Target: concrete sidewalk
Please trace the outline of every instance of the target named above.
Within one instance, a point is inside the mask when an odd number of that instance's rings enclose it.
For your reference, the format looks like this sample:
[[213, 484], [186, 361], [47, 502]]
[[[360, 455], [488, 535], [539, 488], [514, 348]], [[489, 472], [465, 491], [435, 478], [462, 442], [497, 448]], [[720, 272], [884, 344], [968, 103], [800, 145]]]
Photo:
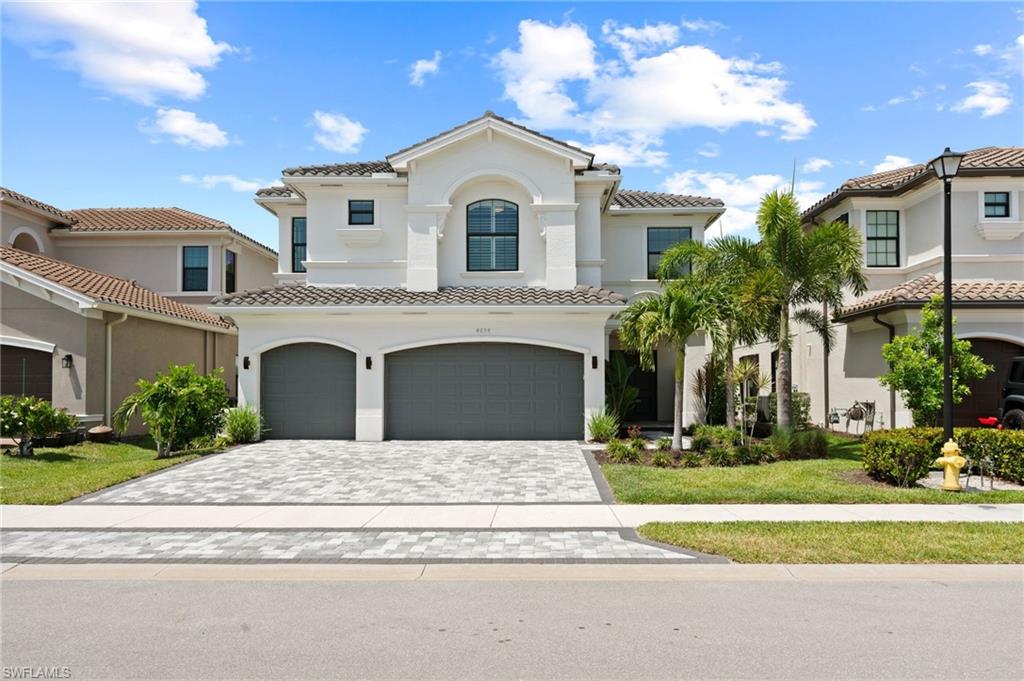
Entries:
[[301, 529], [428, 528], [433, 529], [632, 528], [655, 521], [712, 522], [749, 521], [911, 521], [1024, 522], [1024, 504], [981, 505], [862, 504], [640, 505], [582, 504], [378, 505], [299, 506], [187, 505], [182, 506], [73, 504], [54, 506], [0, 506], [0, 529], [116, 528], [248, 528]]

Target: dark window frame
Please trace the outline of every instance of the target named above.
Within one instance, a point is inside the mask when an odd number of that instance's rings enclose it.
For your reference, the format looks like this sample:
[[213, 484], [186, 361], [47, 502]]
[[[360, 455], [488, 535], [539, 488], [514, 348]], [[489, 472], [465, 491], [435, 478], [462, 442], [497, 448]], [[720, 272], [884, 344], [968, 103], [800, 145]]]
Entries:
[[[300, 217], [293, 217], [291, 223], [291, 264], [292, 272], [297, 273], [305, 273], [306, 269], [302, 262], [307, 257], [308, 233], [308, 225], [306, 217], [302, 216]], [[299, 220], [303, 221], [303, 239], [300, 243], [296, 241], [296, 225]], [[301, 257], [298, 257], [297, 248], [302, 248]]]
[[[985, 219], [1009, 219], [1011, 216], [1011, 199], [1009, 191], [997, 191], [993, 192], [983, 192], [983, 213]], [[988, 212], [989, 207], [1001, 207], [1005, 208], [1005, 214], [1001, 215], [989, 215]], [[989, 195], [993, 196], [1000, 195], [1005, 197], [1005, 201], [989, 201]]]
[[237, 265], [238, 253], [229, 249], [225, 249], [224, 271], [225, 277], [225, 294], [235, 293], [237, 290]]
[[[865, 264], [867, 267], [880, 268], [893, 268], [900, 267], [901, 259], [900, 239], [901, 229], [901, 224], [900, 211], [895, 209], [881, 209], [877, 210], [867, 210], [865, 214], [865, 240], [866, 244], [872, 242], [893, 242], [895, 246], [895, 264], [873, 264], [869, 261], [871, 255], [865, 248]], [[868, 235], [868, 221], [871, 213], [894, 213], [896, 216], [896, 237], [889, 236], [881, 237]], [[877, 257], [877, 250], [875, 254]]]
[[[519, 248], [520, 223], [519, 218], [519, 205], [506, 199], [494, 198], [488, 198], [469, 203], [466, 207], [466, 272], [515, 272], [519, 270], [520, 257]], [[514, 207], [516, 212], [516, 222], [514, 234], [488, 232], [472, 233], [470, 225], [470, 211], [474, 206], [489, 202], [499, 202]], [[489, 237], [492, 245], [492, 260], [494, 253], [494, 245], [497, 238], [507, 238], [511, 236], [515, 239], [515, 261], [511, 268], [481, 268], [472, 266], [470, 256], [470, 242], [472, 237], [481, 238]], [[494, 224], [494, 213], [492, 205], [491, 220], [492, 229]]]
[[[181, 262], [182, 266], [181, 273], [181, 290], [184, 292], [207, 292], [210, 290], [209, 273], [209, 246], [193, 245], [184, 245], [181, 252], [182, 258]], [[204, 267], [190, 266], [187, 263], [187, 254], [190, 249], [202, 250], [206, 255], [206, 263]], [[201, 288], [189, 286], [189, 272], [203, 271], [204, 274]]]
[[[661, 258], [664, 254], [666, 250], [656, 251], [651, 249], [651, 236], [653, 231], [660, 230], [681, 230], [685, 231], [687, 235], [687, 239], [680, 241], [674, 242], [672, 246], [688, 241], [692, 240], [692, 236], [693, 228], [688, 226], [648, 226], [646, 234], [646, 255], [647, 279], [652, 280], [657, 279], [656, 271], [661, 262]], [[660, 256], [656, 264], [652, 273], [651, 265], [651, 255]], [[682, 274], [688, 273], [689, 268], [685, 267], [687, 271]]]
[[[375, 204], [374, 200], [366, 199], [352, 199], [348, 201], [348, 224], [359, 226], [373, 225], [375, 220]], [[353, 221], [354, 216], [369, 216], [369, 221]], [[362, 208], [358, 209], [354, 209], [353, 204], [365, 204], [369, 203], [369, 209]]]

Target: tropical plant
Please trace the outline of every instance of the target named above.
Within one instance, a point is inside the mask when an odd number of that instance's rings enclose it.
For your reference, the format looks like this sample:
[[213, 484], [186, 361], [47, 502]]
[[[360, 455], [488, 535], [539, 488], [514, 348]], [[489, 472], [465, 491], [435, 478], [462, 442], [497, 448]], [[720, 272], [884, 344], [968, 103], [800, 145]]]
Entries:
[[685, 391], [685, 344], [690, 337], [699, 331], [705, 331], [714, 339], [719, 333], [719, 311], [724, 297], [719, 288], [689, 277], [667, 282], [662, 293], [636, 300], [620, 314], [619, 339], [625, 347], [638, 351], [642, 367], [653, 370], [655, 351], [662, 342], [669, 346], [675, 357], [674, 378], [675, 385], [674, 396], [672, 445], [675, 450], [682, 449], [682, 422]]
[[612, 439], [607, 443], [605, 451], [610, 460], [614, 463], [640, 463], [642, 452], [638, 450], [629, 442], [617, 439]]
[[591, 438], [594, 442], [605, 443], [617, 436], [619, 429], [619, 422], [615, 415], [609, 411], [603, 409], [592, 414], [589, 419], [588, 424], [588, 428]]
[[626, 360], [623, 353], [617, 352], [612, 354], [606, 366], [605, 380], [606, 388], [606, 407], [608, 412], [620, 423], [625, 420], [631, 409], [638, 403], [639, 390], [636, 386], [630, 385], [629, 381], [635, 369]]
[[756, 402], [754, 417], [750, 419], [749, 432], [747, 428], [747, 408], [748, 400], [752, 397], [756, 398], [757, 394], [770, 383], [770, 378], [760, 372], [758, 363], [744, 357], [733, 368], [732, 372], [733, 382], [739, 386], [740, 395], [741, 427], [749, 441], [753, 436], [753, 430], [756, 423]]
[[722, 361], [713, 352], [705, 359], [705, 364], [694, 372], [691, 384], [691, 393], [700, 407], [700, 420], [706, 424], [721, 424], [729, 421], [726, 417], [727, 407], [727, 378], [724, 374]]
[[863, 241], [856, 229], [843, 222], [835, 221], [804, 230], [798, 204], [792, 192], [776, 190], [762, 199], [757, 216], [758, 229], [761, 239], [756, 249], [744, 254], [753, 258], [749, 276], [739, 291], [743, 309], [771, 311], [770, 319], [764, 328], [765, 334], [777, 347], [776, 389], [779, 401], [777, 426], [785, 431], [793, 427], [792, 388], [792, 338], [790, 330], [791, 318], [809, 326], [821, 337], [827, 352], [833, 347], [834, 332], [822, 307], [837, 309], [842, 305], [845, 288], [858, 295], [867, 290], [862, 261]]
[[263, 429], [262, 417], [259, 411], [250, 405], [230, 408], [224, 411], [224, 434], [229, 441], [236, 444], [253, 443], [260, 439]]
[[656, 440], [656, 450], [660, 452], [666, 452], [671, 451], [672, 446], [671, 437], [661, 437]]
[[158, 458], [169, 457], [173, 448], [179, 448], [197, 437], [215, 434], [219, 429], [222, 413], [227, 405], [227, 392], [219, 370], [207, 375], [197, 373], [194, 365], [171, 365], [165, 375], [158, 372], [154, 382], [141, 379], [136, 383], [137, 391], [127, 396], [113, 415], [113, 426], [120, 432], [125, 432], [135, 416], [141, 416], [156, 444]]
[[[919, 426], [935, 425], [943, 407], [944, 393], [942, 297], [936, 296], [921, 309], [921, 325], [917, 332], [897, 337], [882, 347], [882, 355], [891, 370], [879, 379], [880, 383], [897, 391], [912, 412], [914, 423]], [[980, 379], [994, 369], [971, 351], [971, 342], [954, 337], [952, 358], [953, 402], [958, 404], [971, 393], [966, 381]], [[956, 321], [954, 317], [953, 323], [955, 335]]]

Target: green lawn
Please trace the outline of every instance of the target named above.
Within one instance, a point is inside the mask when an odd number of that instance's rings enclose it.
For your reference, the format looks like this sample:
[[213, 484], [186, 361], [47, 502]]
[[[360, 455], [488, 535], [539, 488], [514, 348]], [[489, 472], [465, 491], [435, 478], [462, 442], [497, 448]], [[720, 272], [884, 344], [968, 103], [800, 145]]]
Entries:
[[770, 464], [720, 468], [665, 469], [645, 466], [604, 464], [602, 470], [619, 502], [644, 504], [663, 503], [708, 504], [717, 503], [1024, 503], [1024, 492], [986, 492], [963, 495], [921, 488], [902, 489], [857, 481], [862, 471], [860, 442], [834, 437], [831, 458], [806, 461], [789, 461]]
[[650, 523], [639, 528], [639, 533], [649, 539], [707, 553], [721, 555], [741, 563], [1024, 563], [1024, 526], [1018, 523], [922, 522], [728, 522], [724, 523]]
[[108, 444], [85, 443], [63, 448], [37, 448], [34, 457], [19, 457], [3, 455], [0, 461], [0, 501], [4, 504], [58, 504], [82, 495], [161, 469], [195, 459], [209, 451], [181, 453], [166, 459], [157, 460], [155, 446], [149, 440], [135, 444], [122, 443]]

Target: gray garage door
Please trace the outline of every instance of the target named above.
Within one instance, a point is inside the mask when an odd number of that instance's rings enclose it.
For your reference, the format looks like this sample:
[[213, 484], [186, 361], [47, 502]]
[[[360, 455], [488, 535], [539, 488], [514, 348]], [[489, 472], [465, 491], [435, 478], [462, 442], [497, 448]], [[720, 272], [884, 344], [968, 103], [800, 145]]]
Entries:
[[386, 431], [390, 439], [583, 439], [583, 356], [579, 353], [539, 346], [497, 343], [470, 343], [431, 346], [392, 353], [387, 356], [385, 369]]
[[330, 345], [316, 343], [297, 343], [272, 349], [261, 354], [261, 408], [268, 432], [264, 436], [273, 439], [353, 439], [355, 435], [355, 356], [352, 352]]

